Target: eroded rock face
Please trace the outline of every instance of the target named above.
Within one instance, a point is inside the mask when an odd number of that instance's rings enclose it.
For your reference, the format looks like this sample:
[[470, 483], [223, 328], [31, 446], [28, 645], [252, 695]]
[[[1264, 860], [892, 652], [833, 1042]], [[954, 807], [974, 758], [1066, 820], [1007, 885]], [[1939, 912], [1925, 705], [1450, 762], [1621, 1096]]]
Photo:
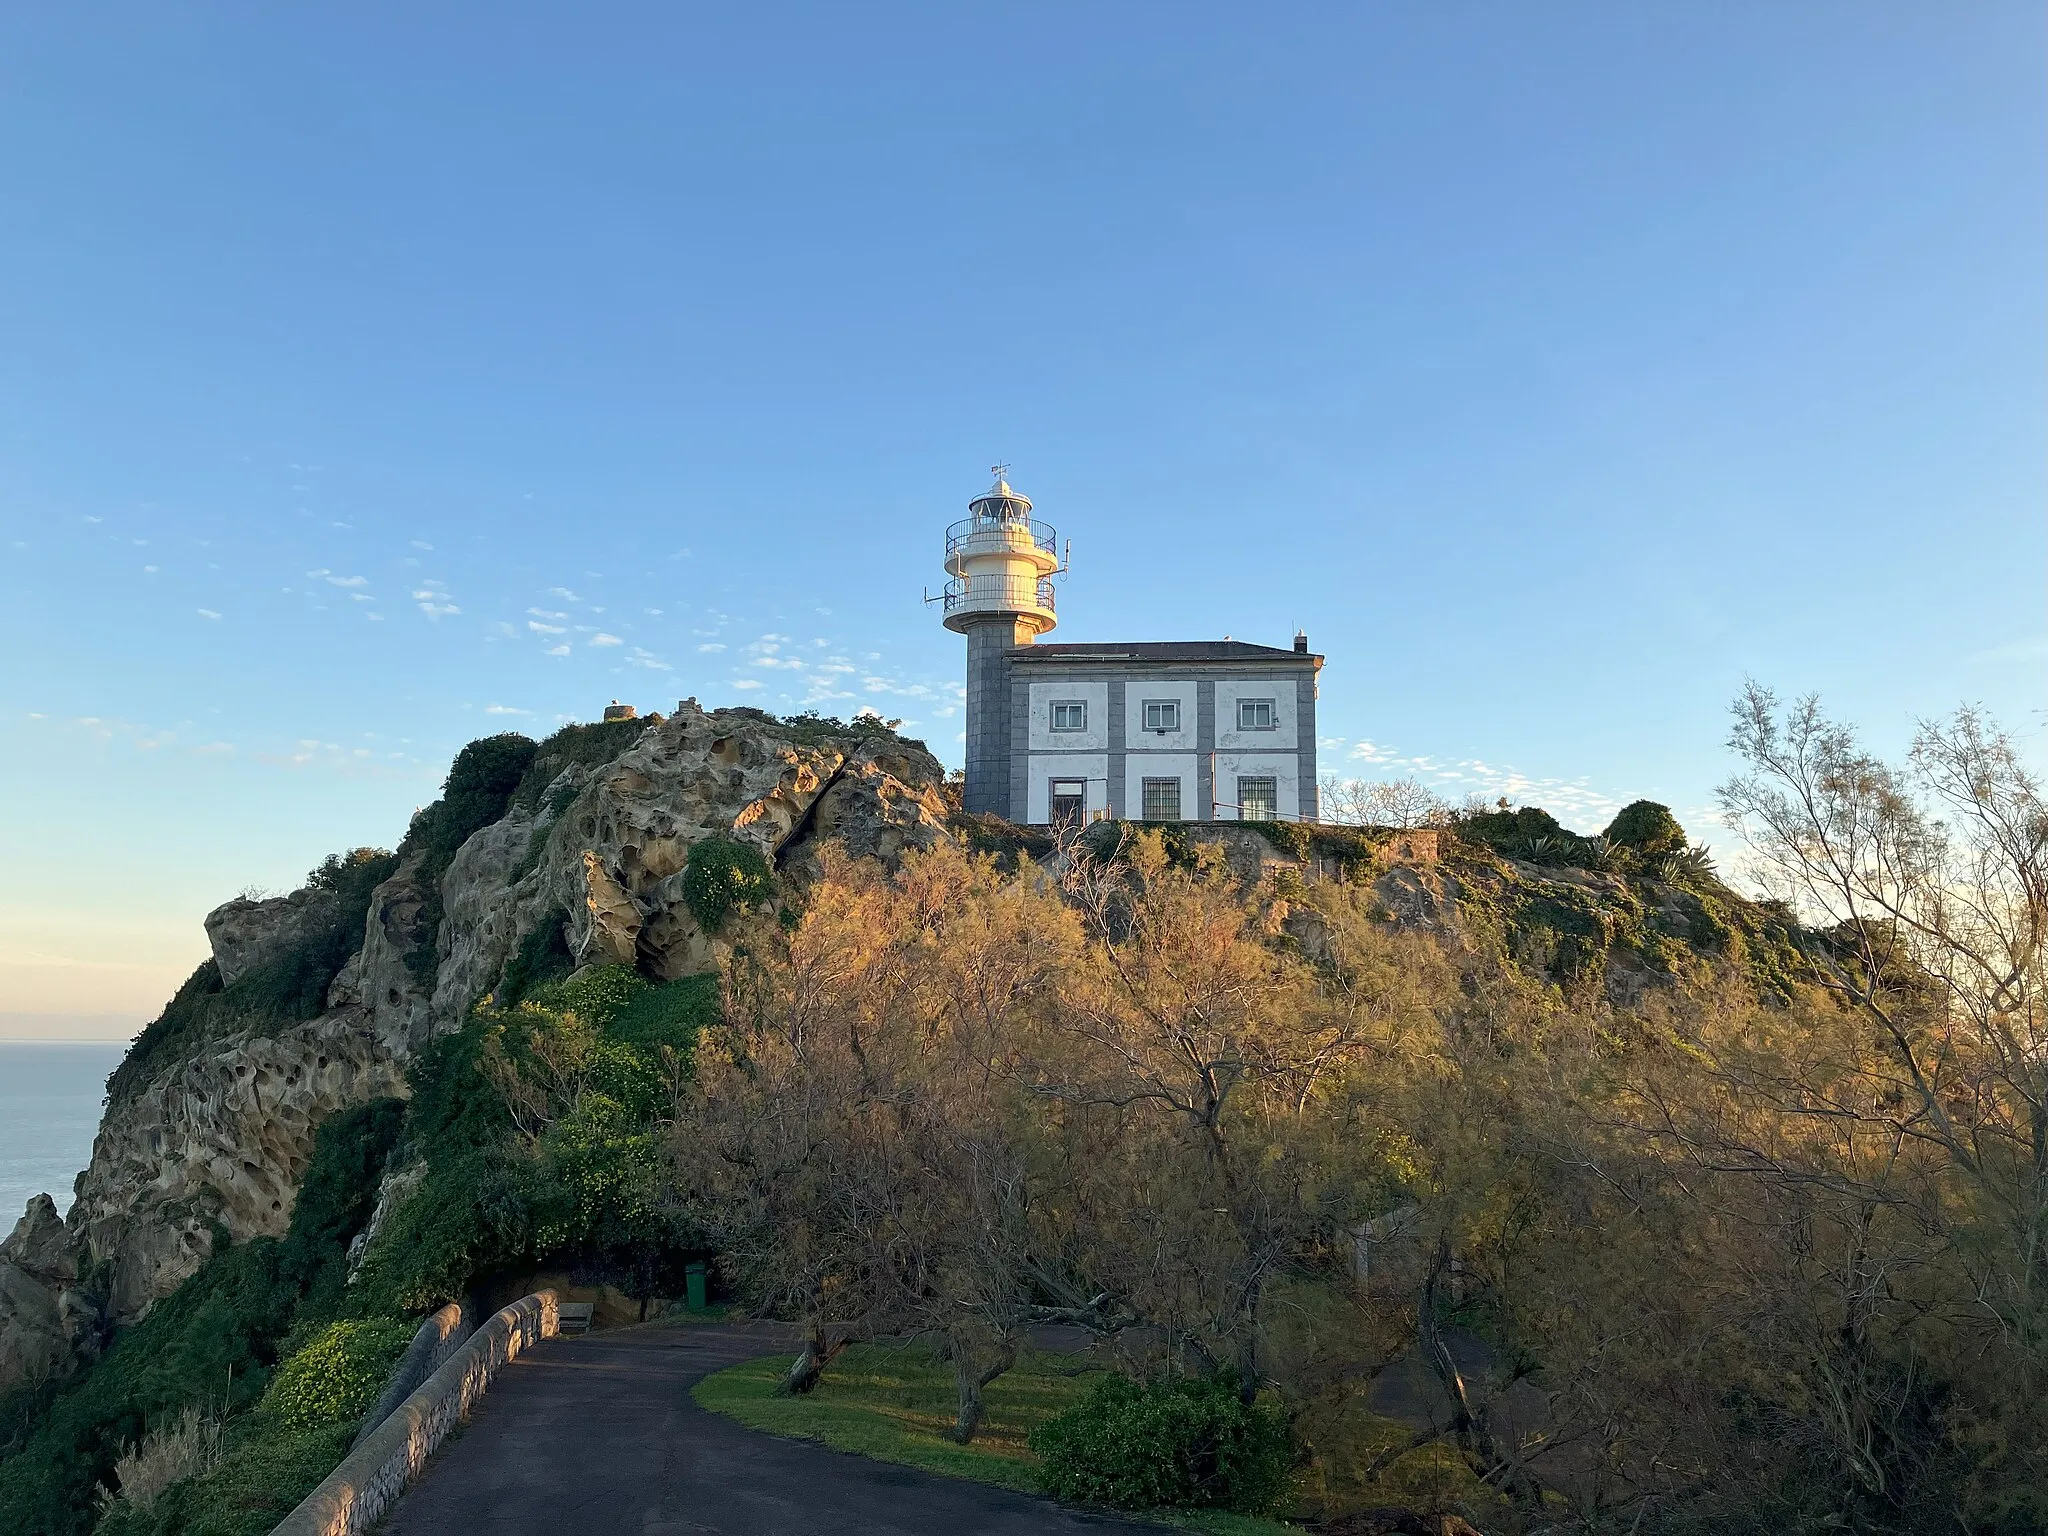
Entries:
[[34, 1196], [10, 1236], [0, 1244], [0, 1393], [62, 1374], [97, 1340], [99, 1308], [79, 1287], [78, 1251], [48, 1194]]
[[287, 897], [254, 900], [239, 897], [211, 911], [203, 922], [224, 987], [232, 984], [256, 968], [299, 945], [307, 935], [335, 921], [340, 897], [328, 891], [301, 890]]
[[[318, 1126], [331, 1114], [406, 1089], [404, 1073], [415, 1051], [464, 1019], [478, 998], [500, 986], [509, 962], [543, 923], [561, 924], [578, 963], [627, 963], [667, 980], [719, 966], [720, 941], [703, 933], [681, 895], [691, 846], [713, 834], [750, 842], [794, 879], [809, 877], [821, 842], [840, 837], [855, 854], [893, 860], [944, 835], [940, 764], [916, 749], [809, 744], [754, 711], [705, 712], [688, 702], [608, 763], [565, 767], [534, 805], [518, 806], [465, 841], [434, 890], [416, 850], [373, 893], [361, 947], [329, 985], [323, 1016], [301, 1024], [266, 1024], [214, 1040], [108, 1110], [67, 1220], [44, 1197], [0, 1249], [0, 1385], [68, 1370], [93, 1349], [106, 1321], [133, 1321], [205, 1263], [216, 1224], [234, 1241], [285, 1232]], [[285, 899], [228, 902], [206, 919], [224, 984], [277, 957], [333, 916], [331, 895], [303, 891]], [[78, 1277], [104, 1264], [105, 1308], [78, 1288]]]
[[894, 861], [908, 848], [929, 846], [944, 834], [943, 769], [929, 754], [896, 746], [852, 749], [798, 743], [758, 718], [732, 711], [706, 712], [686, 702], [610, 763], [594, 770], [566, 770], [544, 799], [575, 792], [553, 821], [511, 817], [474, 835], [457, 855], [444, 882], [444, 958], [432, 1008], [436, 1026], [458, 1021], [479, 996], [496, 988], [520, 943], [542, 922], [565, 920], [569, 949], [579, 964], [636, 964], [649, 975], [669, 980], [715, 968], [720, 954], [682, 900], [682, 877], [692, 846], [715, 834], [751, 843], [786, 872], [802, 879], [815, 871], [815, 849], [827, 839], [842, 838], [853, 853]]
[[[423, 945], [433, 944], [429, 892], [422, 883], [420, 855], [409, 854], [396, 871], [373, 892], [361, 950], [351, 964], [350, 988], [381, 1038], [403, 1041], [407, 1051], [431, 1038], [431, 998], [406, 959]], [[347, 966], [337, 983], [350, 974]]]
[[132, 1319], [198, 1269], [210, 1252], [215, 1222], [235, 1241], [284, 1234], [318, 1126], [334, 1112], [379, 1097], [403, 1093], [407, 1040], [380, 1033], [370, 1013], [352, 1008], [269, 1034], [231, 1036], [176, 1067], [134, 1097], [108, 1107], [66, 1225], [78, 1253], [112, 1265], [107, 1307], [117, 1321]]

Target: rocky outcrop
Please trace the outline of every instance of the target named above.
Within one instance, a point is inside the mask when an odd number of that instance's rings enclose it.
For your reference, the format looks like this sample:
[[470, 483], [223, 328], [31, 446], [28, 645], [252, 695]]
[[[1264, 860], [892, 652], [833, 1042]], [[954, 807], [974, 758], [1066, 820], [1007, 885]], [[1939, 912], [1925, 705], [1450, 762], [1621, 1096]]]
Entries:
[[895, 861], [908, 848], [929, 846], [944, 835], [943, 770], [929, 754], [900, 744], [842, 745], [796, 741], [749, 711], [706, 712], [686, 701], [675, 714], [651, 724], [621, 756], [595, 770], [567, 769], [541, 799], [563, 808], [553, 817], [513, 815], [473, 836], [456, 856], [442, 885], [448, 915], [432, 1012], [437, 1026], [457, 1021], [481, 994], [494, 990], [522, 941], [542, 922], [565, 921], [569, 950], [580, 964], [634, 964], [650, 976], [669, 980], [715, 968], [720, 954], [683, 901], [682, 878], [692, 846], [715, 834], [749, 843], [798, 880], [816, 871], [816, 847], [838, 838], [854, 853]]
[[213, 910], [203, 921], [223, 986], [231, 985], [253, 970], [300, 946], [308, 937], [336, 921], [341, 899], [331, 891], [304, 889], [285, 897], [265, 899], [236, 898]]
[[109, 1106], [66, 1224], [75, 1244], [95, 1261], [111, 1266], [106, 1303], [116, 1320], [133, 1318], [199, 1268], [211, 1251], [216, 1224], [234, 1241], [284, 1233], [319, 1124], [334, 1112], [374, 1098], [404, 1093], [405, 1037], [381, 1034], [367, 1012], [353, 1008], [269, 1034], [250, 1033], [230, 1038], [184, 1062], [130, 1099]]
[[33, 1197], [11, 1235], [0, 1246], [0, 1392], [60, 1375], [96, 1345], [101, 1308], [81, 1287], [77, 1248], [47, 1193]]
[[[108, 1108], [67, 1219], [43, 1196], [0, 1250], [0, 1387], [75, 1365], [105, 1323], [132, 1320], [204, 1264], [218, 1230], [234, 1241], [284, 1233], [318, 1125], [333, 1113], [379, 1096], [404, 1094], [406, 1064], [435, 1035], [457, 1026], [480, 997], [502, 985], [508, 963], [543, 925], [559, 925], [578, 963], [626, 963], [666, 980], [719, 966], [721, 941], [703, 932], [682, 896], [690, 848], [713, 834], [751, 843], [793, 880], [810, 876], [823, 841], [841, 838], [855, 854], [891, 860], [943, 837], [942, 768], [927, 753], [892, 739], [872, 744], [796, 731], [753, 710], [706, 712], [687, 700], [671, 718], [657, 718], [609, 763], [571, 763], [465, 841], [436, 882], [423, 852], [413, 848], [372, 896], [360, 948], [327, 986], [325, 1014], [304, 1023], [257, 1022], [210, 1037]], [[306, 890], [284, 899], [229, 901], [206, 924], [224, 986], [287, 953], [337, 919], [332, 895]], [[78, 1277], [90, 1272], [104, 1295], [87, 1296]]]
[[404, 1041], [407, 1052], [431, 1037], [431, 997], [407, 957], [434, 943], [431, 894], [422, 878], [423, 856], [413, 851], [373, 893], [361, 951], [336, 980], [338, 986], [345, 980], [380, 1038]]

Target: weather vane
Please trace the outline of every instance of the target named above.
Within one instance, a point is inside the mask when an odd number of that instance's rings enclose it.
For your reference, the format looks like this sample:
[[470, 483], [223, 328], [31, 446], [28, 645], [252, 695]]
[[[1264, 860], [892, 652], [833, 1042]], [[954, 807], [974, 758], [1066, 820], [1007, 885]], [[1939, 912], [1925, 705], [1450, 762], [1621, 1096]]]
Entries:
[[991, 473], [999, 480], [1006, 480], [1008, 464], [1000, 462], [991, 466]]

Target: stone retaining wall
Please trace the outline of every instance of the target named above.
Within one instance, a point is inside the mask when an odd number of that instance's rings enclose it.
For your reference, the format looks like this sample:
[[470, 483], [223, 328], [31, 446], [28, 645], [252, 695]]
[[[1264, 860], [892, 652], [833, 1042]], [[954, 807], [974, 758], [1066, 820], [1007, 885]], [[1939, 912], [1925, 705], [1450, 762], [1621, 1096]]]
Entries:
[[467, 1415], [470, 1405], [487, 1391], [495, 1373], [527, 1347], [557, 1333], [557, 1298], [553, 1290], [542, 1290], [505, 1307], [482, 1326], [368, 1436], [363, 1438], [335, 1470], [273, 1530], [273, 1536], [363, 1536], [389, 1511], [451, 1429]]
[[362, 1445], [399, 1406], [477, 1331], [470, 1306], [465, 1303], [450, 1303], [422, 1322], [376, 1403], [366, 1415], [351, 1445], [352, 1450]]

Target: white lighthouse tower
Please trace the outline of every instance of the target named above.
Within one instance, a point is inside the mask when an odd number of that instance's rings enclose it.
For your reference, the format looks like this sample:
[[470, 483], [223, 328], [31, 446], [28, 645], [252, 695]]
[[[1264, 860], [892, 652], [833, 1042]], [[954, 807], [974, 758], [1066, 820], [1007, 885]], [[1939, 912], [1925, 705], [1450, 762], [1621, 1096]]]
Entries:
[[1011, 753], [1010, 692], [1006, 653], [1029, 645], [1057, 624], [1052, 578], [1065, 569], [1053, 527], [1031, 519], [1032, 502], [1008, 486], [1003, 465], [996, 465], [992, 489], [970, 502], [970, 517], [948, 527], [945, 553], [944, 624], [967, 638], [965, 809], [1009, 816]]

